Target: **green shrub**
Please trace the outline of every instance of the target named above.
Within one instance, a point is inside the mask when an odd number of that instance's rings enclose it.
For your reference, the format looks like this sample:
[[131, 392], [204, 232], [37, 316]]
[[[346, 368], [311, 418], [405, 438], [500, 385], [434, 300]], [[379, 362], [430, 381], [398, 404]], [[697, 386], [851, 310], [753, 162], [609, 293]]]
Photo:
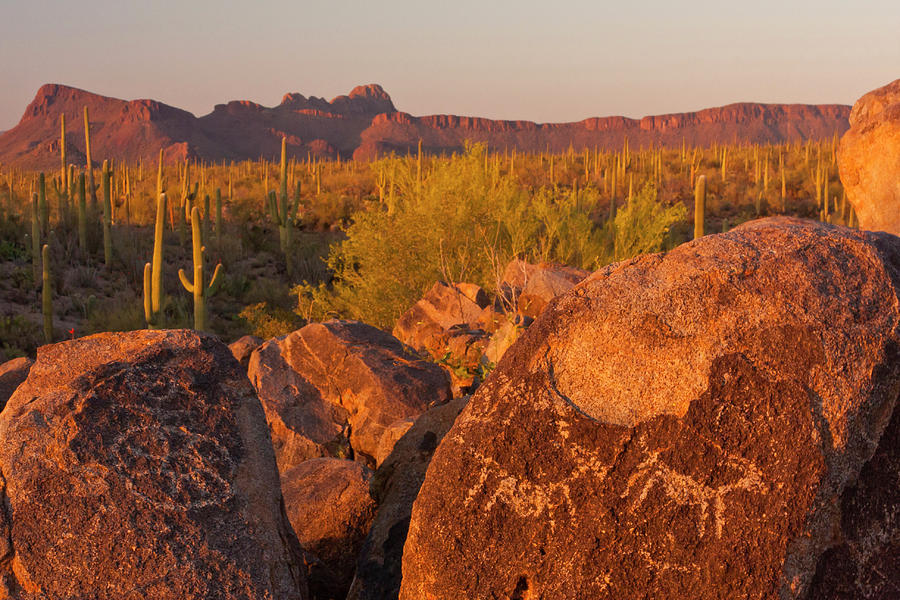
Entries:
[[303, 321], [295, 314], [288, 310], [282, 309], [262, 302], [260, 303], [246, 306], [237, 316], [246, 324], [246, 333], [257, 336], [266, 340], [288, 334], [303, 326]]
[[531, 261], [554, 261], [592, 270], [615, 259], [614, 238], [624, 256], [659, 249], [672, 223], [687, 216], [682, 204], [667, 208], [657, 203], [652, 189], [641, 193], [610, 226], [595, 216], [606, 214], [599, 191], [592, 187], [580, 190], [545, 185], [532, 191], [522, 186], [515, 175], [501, 172], [498, 161], [491, 161], [483, 145], [470, 145], [461, 156], [432, 159], [421, 175], [415, 158], [387, 158], [373, 164], [383, 201], [355, 214], [352, 222], [346, 229], [346, 239], [332, 245], [327, 262], [335, 277], [331, 285], [305, 283], [295, 288], [300, 316], [314, 319], [335, 316], [358, 319], [386, 329], [437, 280], [472, 282], [494, 292], [505, 264], [515, 256]]
[[655, 188], [649, 185], [644, 187], [623, 207], [618, 210], [614, 220], [615, 236], [615, 256], [617, 260], [624, 260], [641, 254], [657, 252], [663, 249], [663, 244], [669, 231], [674, 225], [684, 222], [687, 216], [687, 210], [681, 202], [668, 207], [658, 202]]

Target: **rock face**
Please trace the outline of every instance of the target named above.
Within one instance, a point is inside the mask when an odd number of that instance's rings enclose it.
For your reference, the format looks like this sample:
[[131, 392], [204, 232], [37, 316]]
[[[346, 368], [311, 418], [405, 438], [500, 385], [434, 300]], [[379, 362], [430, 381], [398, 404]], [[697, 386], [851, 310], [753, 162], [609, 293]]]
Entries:
[[510, 298], [515, 300], [518, 311], [522, 315], [534, 318], [540, 314], [553, 298], [567, 292], [590, 274], [588, 271], [568, 266], [549, 263], [532, 264], [519, 260], [513, 260], [506, 266], [501, 283], [501, 288]]
[[0, 512], [2, 547], [0, 596], [22, 599], [53, 598], [306, 598], [299, 546], [284, 514], [277, 472], [262, 409], [244, 373], [224, 345], [213, 338], [182, 330], [101, 334], [41, 348], [26, 382], [16, 390], [0, 417], [0, 485], [5, 509]]
[[900, 234], [900, 79], [869, 93], [856, 102], [850, 115], [850, 128], [841, 140], [839, 158], [840, 177], [849, 200], [854, 208], [861, 228]]
[[436, 448], [468, 401], [467, 396], [432, 409], [421, 416], [399, 441], [391, 454], [376, 473], [371, 488], [379, 506], [375, 520], [359, 554], [358, 568], [346, 600], [390, 600], [398, 598], [401, 579], [401, 564], [413, 503], [425, 478], [426, 471]]
[[26, 357], [22, 357], [3, 362], [0, 366], [0, 411], [5, 406], [8, 400], [16, 389], [25, 381], [31, 368], [33, 361]]
[[421, 414], [427, 407], [446, 402], [450, 397], [448, 376], [438, 367], [412, 356], [396, 338], [371, 326], [351, 321], [331, 321], [324, 323], [312, 323], [284, 337], [266, 342], [251, 357], [248, 374], [259, 394], [270, 426], [277, 462], [282, 473], [305, 460], [318, 457], [355, 458], [375, 466], [377, 458], [386, 452], [382, 440], [394, 423]]
[[434, 455], [414, 508], [404, 555], [401, 599], [446, 598], [887, 598], [899, 590], [900, 514], [896, 404], [900, 386], [900, 238], [779, 217], [753, 222], [721, 235], [707, 236], [664, 254], [645, 256], [606, 267], [554, 302], [510, 350], [472, 399]]
[[287, 515], [303, 548], [314, 555], [319, 562], [313, 564], [308, 577], [310, 591], [313, 597], [319, 599], [333, 598], [343, 600], [354, 575], [358, 553], [375, 515], [376, 504], [368, 492], [372, 471], [357, 462], [330, 458], [307, 460], [282, 475], [282, 487]]

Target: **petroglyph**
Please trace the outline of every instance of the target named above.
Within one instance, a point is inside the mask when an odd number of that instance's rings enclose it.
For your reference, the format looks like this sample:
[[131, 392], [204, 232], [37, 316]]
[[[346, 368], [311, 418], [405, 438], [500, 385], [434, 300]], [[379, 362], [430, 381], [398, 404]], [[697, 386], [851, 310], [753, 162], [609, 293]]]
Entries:
[[726, 497], [734, 491], [742, 490], [763, 494], [768, 493], [769, 487], [757, 466], [749, 460], [731, 455], [724, 458], [726, 467], [742, 473], [741, 477], [732, 483], [717, 487], [711, 487], [685, 474], [679, 472], [659, 458], [661, 453], [654, 451], [638, 466], [629, 478], [622, 498], [632, 497], [630, 508], [633, 513], [640, 510], [649, 493], [658, 484], [667, 497], [680, 506], [696, 506], [700, 513], [700, 517], [697, 521], [699, 538], [705, 537], [707, 524], [711, 512], [714, 523], [715, 537], [721, 538], [725, 519]]

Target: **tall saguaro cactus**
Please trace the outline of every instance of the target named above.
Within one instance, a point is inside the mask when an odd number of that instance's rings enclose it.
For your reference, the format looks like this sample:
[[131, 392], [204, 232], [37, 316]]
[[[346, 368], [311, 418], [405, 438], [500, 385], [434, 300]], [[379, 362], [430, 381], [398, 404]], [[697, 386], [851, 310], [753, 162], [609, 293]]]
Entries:
[[698, 239], [704, 235], [705, 214], [706, 190], [706, 179], [705, 175], [700, 175], [697, 179], [695, 187], [694, 198], [695, 202], [694, 211], [694, 239]]
[[286, 138], [283, 136], [281, 149], [280, 182], [280, 197], [276, 197], [274, 190], [269, 193], [268, 199], [270, 214], [273, 221], [279, 228], [279, 235], [280, 247], [285, 257], [288, 272], [291, 272], [290, 250], [292, 243], [292, 223], [294, 211], [299, 203], [299, 183], [293, 204], [289, 199], [288, 192], [286, 146]]
[[112, 258], [111, 224], [112, 220], [112, 206], [110, 184], [111, 173], [108, 160], [104, 160], [102, 170], [103, 217], [103, 232], [104, 262], [107, 269], [111, 268]]
[[60, 114], [60, 124], [61, 130], [60, 141], [61, 163], [61, 171], [60, 175], [61, 181], [61, 187], [66, 190], [68, 190], [69, 182], [67, 178], [68, 174], [67, 166], [66, 141], [65, 114]]
[[222, 217], [223, 217], [222, 210], [222, 201], [220, 188], [217, 188], [215, 195], [215, 233], [217, 250], [221, 251]]
[[145, 319], [149, 329], [158, 329], [164, 327], [164, 296], [162, 267], [163, 269], [163, 238], [166, 210], [166, 193], [160, 193], [157, 200], [157, 210], [154, 234], [154, 243], [152, 263], [145, 263], [143, 275], [144, 284], [143, 295]]
[[39, 202], [38, 193], [33, 193], [32, 198], [31, 214], [32, 216], [32, 251], [33, 273], [34, 282], [37, 282], [40, 277], [41, 249], [41, 231]]
[[206, 303], [208, 296], [214, 294], [221, 281], [221, 263], [217, 264], [211, 279], [207, 287], [204, 278], [203, 256], [205, 248], [202, 244], [202, 228], [199, 207], [193, 206], [191, 213], [192, 242], [193, 250], [193, 282], [189, 281], [183, 269], [179, 269], [179, 279], [187, 291], [193, 294], [194, 300], [194, 330], [203, 331], [206, 326]]
[[45, 343], [52, 343], [53, 339], [52, 295], [52, 290], [50, 266], [49, 255], [49, 246], [44, 244], [41, 251], [42, 261], [42, 308], [44, 337]]
[[44, 173], [40, 171], [38, 181], [39, 203], [39, 218], [42, 235], [46, 236], [49, 235], [50, 227], [50, 209], [47, 198], [46, 189], [46, 178]]
[[[96, 189], [94, 181], [92, 165], [90, 139], [90, 133], [89, 114], [88, 107], [84, 105], [84, 120], [85, 138], [86, 158], [87, 180], [87, 184], [90, 191], [91, 207], [95, 212], [97, 199], [96, 198]], [[96, 212], [93, 213], [95, 216]]]
[[87, 253], [88, 249], [87, 234], [87, 216], [86, 193], [86, 174], [83, 172], [79, 174], [77, 188], [77, 218], [79, 247], [83, 253]]

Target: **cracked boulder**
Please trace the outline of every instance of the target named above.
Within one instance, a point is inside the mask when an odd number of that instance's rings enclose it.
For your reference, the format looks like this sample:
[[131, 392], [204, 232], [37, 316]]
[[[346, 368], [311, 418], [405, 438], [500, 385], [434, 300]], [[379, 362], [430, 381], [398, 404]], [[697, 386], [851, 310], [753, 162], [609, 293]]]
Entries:
[[27, 379], [14, 393], [0, 417], [0, 486], [3, 496], [0, 523], [0, 597], [24, 600], [50, 598], [158, 598], [162, 599], [237, 598], [305, 599], [302, 551], [284, 513], [278, 475], [263, 412], [248, 380], [226, 346], [211, 337], [184, 330], [100, 334], [40, 348]]
[[444, 403], [450, 398], [449, 378], [442, 369], [413, 355], [392, 335], [360, 322], [335, 320], [322, 323], [312, 323], [284, 337], [268, 341], [251, 354], [248, 375], [259, 394], [270, 428], [279, 470], [283, 473], [305, 460], [320, 457], [348, 458], [358, 460], [373, 468], [391, 451], [385, 443], [388, 438], [396, 439], [391, 427], [397, 422], [420, 415], [427, 407]]
[[390, 455], [375, 473], [371, 486], [371, 492], [378, 504], [377, 513], [360, 551], [355, 575], [345, 600], [397, 600], [400, 588], [402, 557], [413, 504], [421, 486], [435, 449], [468, 401], [469, 397], [462, 397], [431, 409], [418, 418], [396, 444]]
[[414, 506], [403, 556], [401, 599], [500, 598], [686, 598], [842, 598], [871, 599], [892, 597], [900, 587], [900, 412], [896, 408], [900, 384], [900, 239], [890, 235], [867, 233], [800, 220], [777, 218], [756, 221], [721, 235], [707, 236], [664, 254], [648, 255], [605, 267], [553, 302], [504, 357], [437, 448]]

